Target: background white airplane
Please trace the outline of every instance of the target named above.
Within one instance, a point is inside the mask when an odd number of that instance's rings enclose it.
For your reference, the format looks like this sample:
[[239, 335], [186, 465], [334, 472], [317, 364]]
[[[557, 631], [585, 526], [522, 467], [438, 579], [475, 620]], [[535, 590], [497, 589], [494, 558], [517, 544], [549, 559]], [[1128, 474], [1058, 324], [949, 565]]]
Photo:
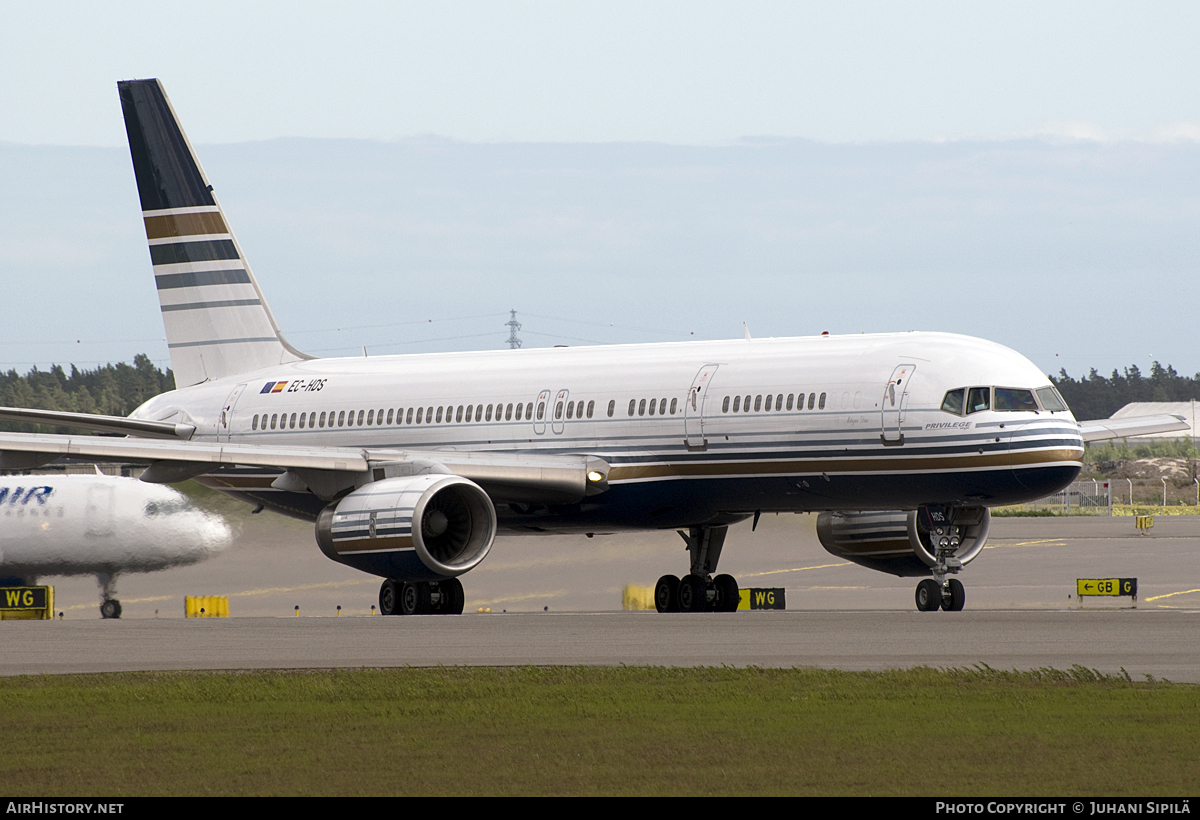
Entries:
[[225, 549], [231, 542], [230, 526], [220, 517], [197, 508], [187, 497], [172, 488], [123, 477], [99, 475], [21, 475], [0, 477], [0, 583], [8, 586], [36, 584], [41, 576], [95, 575], [101, 589], [101, 613], [104, 618], [120, 618], [121, 605], [116, 596], [116, 580], [121, 573], [157, 571], [201, 561]]

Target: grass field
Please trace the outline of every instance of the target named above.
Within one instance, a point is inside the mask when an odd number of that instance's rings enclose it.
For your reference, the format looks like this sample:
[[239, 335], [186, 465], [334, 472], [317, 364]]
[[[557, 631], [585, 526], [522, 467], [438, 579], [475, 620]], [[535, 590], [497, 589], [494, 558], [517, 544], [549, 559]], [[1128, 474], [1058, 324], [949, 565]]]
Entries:
[[224, 673], [151, 673], [0, 678], [0, 792], [11, 796], [532, 794], [1037, 795], [1185, 795], [1200, 787], [1200, 687], [1106, 676], [1083, 669], [1021, 673], [979, 669], [854, 673], [809, 669], [511, 667]]

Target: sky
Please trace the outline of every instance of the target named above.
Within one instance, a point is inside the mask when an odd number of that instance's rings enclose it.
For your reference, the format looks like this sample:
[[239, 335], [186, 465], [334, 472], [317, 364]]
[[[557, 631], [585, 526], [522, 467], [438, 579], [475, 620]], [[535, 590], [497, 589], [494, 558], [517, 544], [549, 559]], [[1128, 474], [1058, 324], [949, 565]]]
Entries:
[[[641, 2], [233, 3], [215, 0], [196, 6], [144, 2], [4, 4], [0, 13], [0, 138], [6, 181], [0, 192], [0, 268], [9, 294], [0, 307], [0, 368], [74, 359], [87, 366], [146, 350], [162, 365], [166, 359], [129, 172], [116, 80], [161, 77], [286, 333], [302, 348], [330, 356], [368, 348], [407, 353], [502, 345], [508, 308], [519, 309], [526, 345], [737, 337], [745, 320], [757, 335], [921, 328], [975, 333], [1020, 349], [1047, 372], [1107, 369], [1157, 359], [1189, 374], [1200, 370], [1190, 332], [1200, 211], [1195, 185], [1200, 129], [1200, 6], [1189, 3], [765, 3]], [[746, 159], [747, 146], [778, 144], [796, 149], [784, 159]], [[438, 158], [415, 177], [395, 169], [413, 153]], [[324, 286], [341, 259], [339, 280], [356, 299]], [[535, 159], [500, 154], [515, 145], [531, 146]], [[699, 302], [680, 312], [678, 294], [692, 289]], [[128, 293], [111, 283], [127, 269], [133, 278]], [[56, 158], [65, 178], [39, 172]], [[59, 308], [39, 309], [48, 291]]]

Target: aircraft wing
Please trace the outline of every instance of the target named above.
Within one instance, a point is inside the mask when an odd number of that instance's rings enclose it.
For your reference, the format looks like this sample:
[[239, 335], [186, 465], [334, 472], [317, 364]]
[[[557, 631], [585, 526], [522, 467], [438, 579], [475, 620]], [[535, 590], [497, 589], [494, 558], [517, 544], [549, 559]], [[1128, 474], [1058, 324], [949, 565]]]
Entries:
[[1085, 442], [1128, 437], [1186, 430], [1190, 429], [1190, 425], [1185, 421], [1183, 416], [1171, 414], [1131, 417], [1116, 419], [1107, 419], [1079, 422], [1080, 429]]
[[115, 437], [0, 433], [0, 469], [26, 469], [66, 457], [150, 464], [141, 480], [156, 483], [178, 482], [231, 465], [272, 468], [286, 471], [275, 484], [281, 488], [309, 489], [320, 497], [330, 498], [368, 478], [369, 471], [382, 470], [385, 476], [438, 472], [462, 476], [478, 483], [495, 500], [530, 502], [574, 503], [586, 496], [605, 491], [610, 467], [603, 459], [586, 455], [402, 450], [260, 445]]

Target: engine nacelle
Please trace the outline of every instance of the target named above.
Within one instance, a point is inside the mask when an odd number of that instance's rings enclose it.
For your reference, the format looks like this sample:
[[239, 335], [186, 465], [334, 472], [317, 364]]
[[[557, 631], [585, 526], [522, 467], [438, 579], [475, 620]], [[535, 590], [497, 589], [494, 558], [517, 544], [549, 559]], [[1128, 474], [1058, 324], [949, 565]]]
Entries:
[[316, 539], [323, 553], [333, 560], [382, 577], [408, 581], [439, 580], [458, 576], [477, 566], [490, 551], [497, 529], [496, 513], [490, 498], [478, 485], [458, 475], [430, 474], [386, 479], [367, 484], [326, 507], [317, 518]]
[[975, 558], [984, 547], [990, 526], [990, 511], [985, 507], [963, 508], [926, 508], [918, 510], [873, 512], [823, 513], [817, 517], [817, 534], [824, 548], [833, 555], [871, 569], [899, 576], [929, 576], [931, 568], [937, 563], [937, 548], [944, 538], [958, 564], [965, 565]]

